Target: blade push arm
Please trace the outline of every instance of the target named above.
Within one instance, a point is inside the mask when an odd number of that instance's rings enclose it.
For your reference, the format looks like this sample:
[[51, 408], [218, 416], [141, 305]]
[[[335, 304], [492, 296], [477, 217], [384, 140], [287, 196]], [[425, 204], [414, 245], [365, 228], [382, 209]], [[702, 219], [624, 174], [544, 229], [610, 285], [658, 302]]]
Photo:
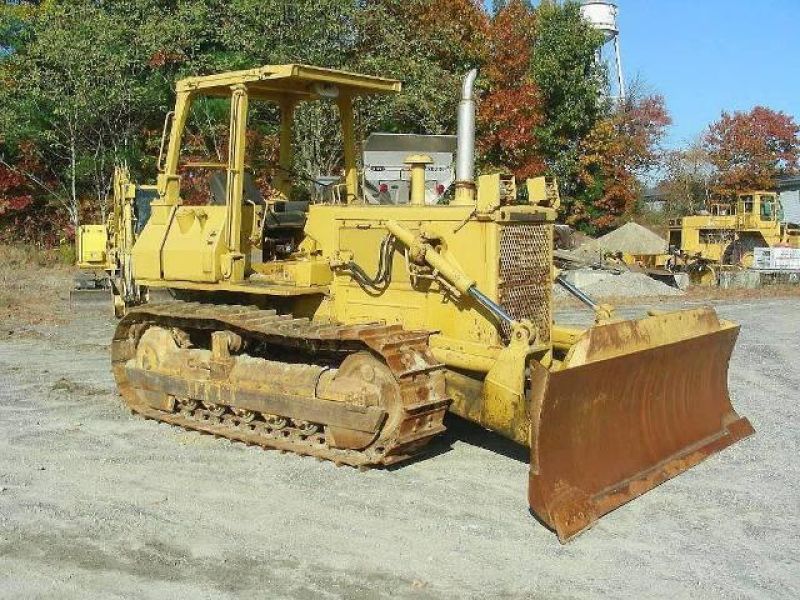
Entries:
[[570, 294], [595, 312], [596, 323], [599, 323], [608, 321], [614, 318], [614, 309], [611, 305], [598, 303], [593, 298], [565, 279], [561, 273], [556, 277], [555, 281], [570, 293]]
[[394, 221], [388, 221], [385, 226], [396, 238], [409, 248], [411, 254], [415, 259], [423, 261], [440, 274], [443, 278], [460, 292], [469, 296], [501, 322], [510, 326], [515, 325], [515, 320], [500, 306], [489, 298], [477, 288], [476, 282], [452, 264], [438, 252], [432, 245]]

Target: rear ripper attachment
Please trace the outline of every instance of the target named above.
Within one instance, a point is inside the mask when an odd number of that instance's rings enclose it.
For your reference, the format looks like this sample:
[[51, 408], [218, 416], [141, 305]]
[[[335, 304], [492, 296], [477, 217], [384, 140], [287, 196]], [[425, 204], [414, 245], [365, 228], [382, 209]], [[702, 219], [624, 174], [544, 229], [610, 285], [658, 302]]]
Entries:
[[251, 444], [313, 456], [352, 466], [390, 465], [411, 457], [445, 427], [441, 423], [450, 401], [445, 397], [444, 370], [429, 352], [426, 333], [405, 332], [398, 326], [373, 325], [353, 326], [321, 325], [255, 307], [210, 305], [179, 302], [135, 308], [117, 326], [112, 349], [114, 375], [127, 405], [134, 411], [149, 418]]

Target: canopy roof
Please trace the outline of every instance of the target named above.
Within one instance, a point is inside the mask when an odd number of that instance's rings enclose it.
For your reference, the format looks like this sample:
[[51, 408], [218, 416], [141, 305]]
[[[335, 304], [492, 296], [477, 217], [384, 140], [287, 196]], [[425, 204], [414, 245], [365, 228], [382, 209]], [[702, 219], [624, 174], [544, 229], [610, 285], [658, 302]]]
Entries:
[[298, 64], [286, 64], [282, 65], [267, 65], [247, 70], [233, 71], [204, 76], [189, 77], [178, 81], [177, 91], [198, 91], [205, 95], [218, 96], [228, 96], [232, 85], [245, 84], [251, 97], [272, 100], [291, 98], [298, 100], [309, 100], [340, 95], [356, 96], [363, 95], [397, 93], [401, 88], [400, 82], [396, 80], [358, 74], [337, 70]]

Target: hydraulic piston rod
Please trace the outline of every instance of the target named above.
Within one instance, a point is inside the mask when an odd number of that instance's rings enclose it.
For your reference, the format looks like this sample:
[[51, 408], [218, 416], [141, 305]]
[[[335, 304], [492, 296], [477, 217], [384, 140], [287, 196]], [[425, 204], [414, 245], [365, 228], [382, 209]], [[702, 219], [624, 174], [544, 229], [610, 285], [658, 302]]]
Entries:
[[500, 306], [491, 300], [473, 285], [468, 290], [468, 294], [497, 318], [505, 324], [511, 326], [515, 320]]
[[515, 321], [502, 307], [490, 299], [477, 288], [476, 282], [452, 264], [429, 244], [396, 222], [390, 221], [385, 224], [389, 231], [415, 254], [419, 255], [428, 265], [440, 273], [446, 280], [463, 294], [467, 294], [499, 320], [510, 326]]
[[598, 303], [584, 292], [566, 280], [562, 275], [558, 275], [555, 280], [559, 284], [577, 299], [589, 307], [596, 311], [600, 307]]

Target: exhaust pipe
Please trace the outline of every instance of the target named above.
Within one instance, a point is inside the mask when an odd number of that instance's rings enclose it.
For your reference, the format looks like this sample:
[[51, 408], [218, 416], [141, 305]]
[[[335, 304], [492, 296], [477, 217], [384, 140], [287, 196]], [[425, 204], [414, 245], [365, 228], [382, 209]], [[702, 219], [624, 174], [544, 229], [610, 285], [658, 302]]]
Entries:
[[473, 184], [474, 174], [475, 130], [475, 104], [473, 87], [477, 74], [477, 69], [472, 69], [465, 76], [462, 86], [462, 94], [458, 109], [457, 150], [456, 173], [456, 182]]

